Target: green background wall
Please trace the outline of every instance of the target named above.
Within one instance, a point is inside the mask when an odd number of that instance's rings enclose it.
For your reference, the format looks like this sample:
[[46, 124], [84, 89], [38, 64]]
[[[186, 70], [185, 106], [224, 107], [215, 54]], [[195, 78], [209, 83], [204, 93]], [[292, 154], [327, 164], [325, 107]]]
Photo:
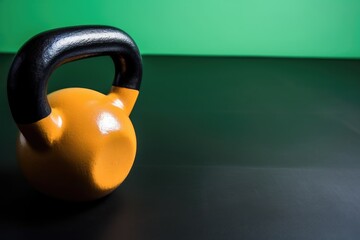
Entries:
[[104, 24], [117, 26], [128, 32], [137, 42], [143, 54], [200, 55], [265, 56], [318, 57], [356, 58], [360, 57], [360, 0], [212, 0], [152, 1], [140, 0], [124, 1], [104, 0], [100, 1], [86, 0], [70, 0], [54, 1], [40, 0], [34, 1], [0, 0], [0, 52], [15, 52], [24, 41], [38, 32], [52, 28], [70, 25], [89, 24]]

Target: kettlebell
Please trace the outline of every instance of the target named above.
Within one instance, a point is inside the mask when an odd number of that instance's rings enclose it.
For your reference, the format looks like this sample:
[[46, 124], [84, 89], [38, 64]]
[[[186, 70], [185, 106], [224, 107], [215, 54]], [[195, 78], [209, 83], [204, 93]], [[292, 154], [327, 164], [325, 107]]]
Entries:
[[[137, 46], [130, 36], [123, 31], [113, 27], [103, 26], [78, 26], [51, 30], [38, 34], [25, 43], [18, 52], [15, 57], [9, 72], [7, 86], [8, 100], [12, 115], [20, 131], [17, 143], [17, 158], [22, 172], [29, 183], [37, 190], [47, 195], [64, 200], [75, 201], [86, 201], [98, 199], [110, 193], [122, 183], [129, 173], [134, 161], [136, 153], [136, 137], [133, 125], [129, 117], [138, 96], [142, 73], [142, 60]], [[67, 88], [59, 90], [47, 95], [47, 86], [48, 80], [53, 71], [65, 63], [85, 58], [105, 55], [112, 57], [115, 68], [115, 75], [110, 93], [106, 95], [90, 89], [82, 88]]]

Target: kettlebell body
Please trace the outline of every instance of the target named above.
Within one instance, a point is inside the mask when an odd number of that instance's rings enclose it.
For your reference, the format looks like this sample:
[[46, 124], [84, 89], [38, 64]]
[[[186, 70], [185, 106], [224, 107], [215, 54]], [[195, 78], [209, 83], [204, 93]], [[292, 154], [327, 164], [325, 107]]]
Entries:
[[[111, 27], [95, 26], [75, 27], [58, 29], [38, 35], [26, 43], [16, 56], [9, 74], [8, 85], [8, 93], [10, 108], [20, 131], [17, 143], [17, 155], [20, 167], [25, 177], [31, 185], [43, 193], [61, 199], [75, 201], [84, 201], [97, 199], [108, 194], [124, 181], [132, 166], [136, 155], [136, 135], [129, 116], [138, 96], [141, 77], [141, 57], [135, 44], [131, 38], [120, 30]], [[106, 95], [90, 89], [82, 88], [71, 88], [59, 90], [46, 96], [46, 83], [52, 71], [63, 63], [91, 56], [110, 55], [113, 59], [116, 71], [114, 82], [109, 94]], [[34, 56], [31, 51], [35, 46], [38, 50]]]

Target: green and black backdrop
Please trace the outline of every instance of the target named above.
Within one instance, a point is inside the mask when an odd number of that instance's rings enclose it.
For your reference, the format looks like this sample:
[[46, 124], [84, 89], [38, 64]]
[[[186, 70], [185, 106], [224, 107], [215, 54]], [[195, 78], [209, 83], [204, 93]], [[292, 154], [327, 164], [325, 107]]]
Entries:
[[[147, 1], [143, 0], [125, 1], [106, 0], [100, 1], [19, 1], [1, 0], [0, 5], [0, 129], [0, 175], [1, 183], [0, 236], [16, 239], [42, 238], [113, 239], [358, 239], [360, 233], [360, 2], [355, 0], [251, 0]], [[22, 178], [16, 163], [15, 146], [17, 131], [7, 104], [6, 87], [7, 74], [15, 53], [28, 38], [42, 31], [58, 27], [89, 24], [115, 26], [127, 32], [137, 43], [142, 54], [144, 72], [139, 98], [131, 116], [138, 138], [138, 151], [133, 171], [116, 192], [100, 202], [80, 205], [57, 202], [42, 196], [30, 188]], [[109, 57], [97, 57], [69, 63], [56, 70], [49, 82], [49, 92], [68, 87], [85, 87], [108, 93], [115, 70]]]

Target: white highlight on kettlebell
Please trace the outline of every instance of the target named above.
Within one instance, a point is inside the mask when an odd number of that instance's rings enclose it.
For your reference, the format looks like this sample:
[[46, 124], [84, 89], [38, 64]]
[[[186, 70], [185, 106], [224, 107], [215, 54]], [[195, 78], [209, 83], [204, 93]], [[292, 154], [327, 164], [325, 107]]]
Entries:
[[123, 102], [118, 99], [115, 99], [112, 104], [112, 105], [117, 107], [121, 109], [124, 109], [124, 105]]
[[57, 125], [57, 127], [61, 128], [61, 127], [63, 123], [62, 119], [60, 115], [55, 116], [51, 115], [51, 118], [53, 122]]
[[119, 130], [120, 128], [120, 124], [116, 118], [111, 114], [107, 112], [104, 112], [100, 114], [97, 120], [97, 122], [100, 132], [104, 134], [107, 134], [113, 131]]

